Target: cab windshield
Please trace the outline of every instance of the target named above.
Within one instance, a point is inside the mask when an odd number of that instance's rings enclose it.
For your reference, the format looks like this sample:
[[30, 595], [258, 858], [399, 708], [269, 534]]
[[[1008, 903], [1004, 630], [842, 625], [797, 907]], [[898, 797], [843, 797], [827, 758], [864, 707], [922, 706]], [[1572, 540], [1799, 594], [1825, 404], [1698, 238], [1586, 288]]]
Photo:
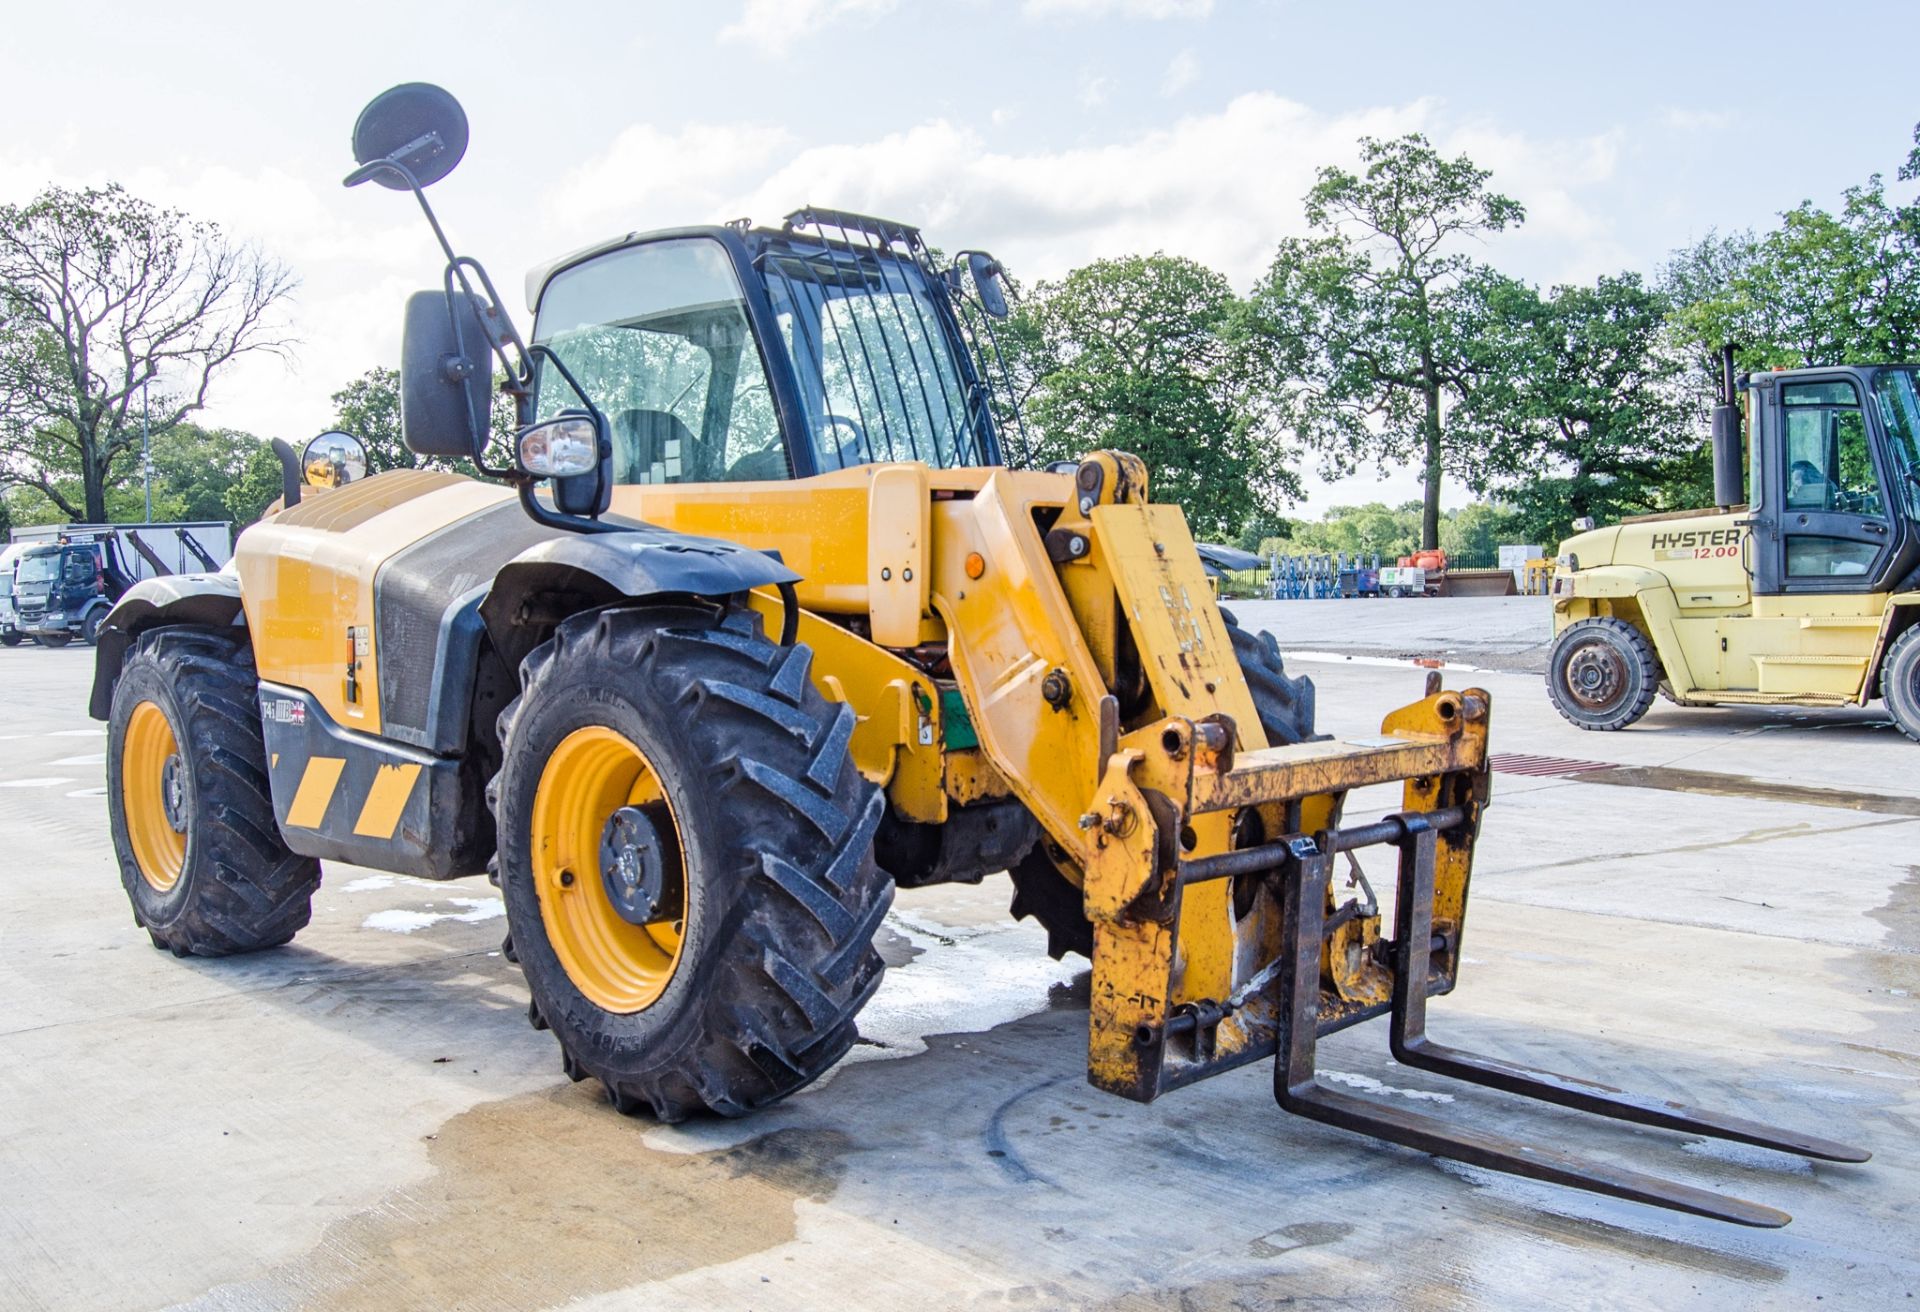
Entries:
[[961, 376], [946, 328], [945, 307], [936, 300], [919, 265], [849, 242], [786, 239], [770, 247], [762, 260], [769, 296], [793, 363], [808, 418], [817, 467], [823, 471], [879, 461], [920, 461], [937, 468], [989, 463], [982, 440], [984, 391]]
[[1920, 370], [1902, 367], [1882, 369], [1874, 376], [1873, 389], [1887, 439], [1888, 457], [1892, 465], [1893, 481], [1900, 490], [1895, 496], [1904, 496], [1909, 515], [1920, 519], [1920, 376]]
[[47, 583], [57, 579], [60, 571], [61, 554], [58, 550], [25, 555], [19, 560], [16, 570], [16, 578], [19, 583]]

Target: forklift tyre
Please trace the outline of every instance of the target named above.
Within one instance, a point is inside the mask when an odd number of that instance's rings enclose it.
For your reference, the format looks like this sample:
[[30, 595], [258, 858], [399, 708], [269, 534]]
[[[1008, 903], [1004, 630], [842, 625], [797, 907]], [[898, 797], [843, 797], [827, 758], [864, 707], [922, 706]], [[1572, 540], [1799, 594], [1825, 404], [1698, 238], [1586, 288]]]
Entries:
[[181, 956], [219, 957], [267, 949], [286, 943], [309, 922], [312, 896], [320, 881], [319, 861], [292, 853], [281, 840], [271, 798], [252, 653], [243, 634], [170, 626], [143, 636], [122, 666], [109, 719], [107, 778], [111, 831], [120, 872], [138, 924], [146, 928], [154, 946]]
[[804, 1087], [838, 1061], [857, 1039], [855, 1017], [879, 985], [884, 965], [872, 941], [892, 900], [893, 886], [872, 855], [884, 797], [857, 769], [848, 748], [856, 720], [851, 706], [826, 702], [810, 679], [811, 650], [772, 643], [751, 611], [657, 605], [594, 610], [569, 619], [521, 665], [522, 694], [500, 715], [503, 764], [488, 793], [498, 818], [500, 879], [512, 944], [532, 994], [528, 1019], [557, 1038], [566, 1075], [598, 1078], [617, 1111], [674, 1122], [702, 1112], [741, 1116]]
[[1911, 739], [1920, 743], [1920, 624], [1909, 628], [1895, 640], [1884, 659], [1881, 674], [1881, 688], [1884, 700], [1898, 728]]
[[1550, 700], [1566, 720], [1585, 731], [1613, 731], [1623, 729], [1638, 721], [1649, 709], [1661, 678], [1658, 660], [1644, 635], [1632, 624], [1610, 617], [1581, 620], [1565, 629], [1550, 649], [1546, 679]]

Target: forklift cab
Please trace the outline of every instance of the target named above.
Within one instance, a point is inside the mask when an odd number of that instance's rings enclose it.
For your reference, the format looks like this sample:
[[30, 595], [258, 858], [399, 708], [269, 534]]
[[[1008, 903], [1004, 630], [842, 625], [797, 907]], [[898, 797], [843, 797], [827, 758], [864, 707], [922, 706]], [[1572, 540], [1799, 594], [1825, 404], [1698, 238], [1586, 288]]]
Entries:
[[1909, 365], [1798, 370], [1752, 376], [1749, 380], [1751, 512], [1753, 592], [1761, 596], [1886, 593], [1912, 587], [1920, 570], [1920, 369]]

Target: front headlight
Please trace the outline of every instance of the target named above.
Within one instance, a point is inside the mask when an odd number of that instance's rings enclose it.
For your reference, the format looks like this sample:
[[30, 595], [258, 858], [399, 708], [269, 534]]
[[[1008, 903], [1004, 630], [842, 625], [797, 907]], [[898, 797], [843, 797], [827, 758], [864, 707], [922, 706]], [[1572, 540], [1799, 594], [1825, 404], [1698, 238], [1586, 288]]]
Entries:
[[597, 465], [601, 446], [599, 428], [593, 416], [570, 414], [530, 427], [519, 434], [517, 441], [519, 464], [527, 473], [543, 478], [571, 477], [591, 472]]

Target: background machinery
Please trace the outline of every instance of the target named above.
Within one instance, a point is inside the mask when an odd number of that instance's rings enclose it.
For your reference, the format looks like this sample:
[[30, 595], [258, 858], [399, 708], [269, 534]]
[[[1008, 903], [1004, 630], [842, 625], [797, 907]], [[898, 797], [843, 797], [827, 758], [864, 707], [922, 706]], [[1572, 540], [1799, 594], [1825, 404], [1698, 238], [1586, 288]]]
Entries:
[[[1731, 347], [1724, 352], [1722, 398], [1714, 413], [1715, 508], [1643, 517], [1565, 539], [1553, 576], [1555, 642], [1549, 658], [1548, 690], [1559, 712], [1582, 729], [1613, 730], [1631, 725], [1646, 712], [1657, 690], [1681, 705], [1735, 704], [1840, 706], [1882, 698], [1900, 730], [1920, 741], [1920, 410], [1920, 366], [1890, 365], [1785, 370], [1735, 377]], [[1743, 453], [1740, 396], [1744, 392], [1747, 442]]]
[[[1607, 1115], [1852, 1162], [1860, 1150], [1443, 1048], [1425, 1037], [1425, 1003], [1457, 980], [1473, 842], [1488, 798], [1486, 693], [1430, 689], [1371, 736], [1343, 743], [1313, 733], [1313, 688], [1216, 606], [1180, 507], [1151, 503], [1141, 462], [1111, 451], [1039, 472], [1007, 466], [1018, 420], [996, 391], [992, 320], [1007, 311], [997, 263], [975, 251], [942, 268], [910, 226], [811, 208], [770, 229], [741, 224], [624, 236], [534, 272], [532, 343], [523, 346], [481, 267], [449, 250], [445, 286], [409, 301], [402, 368], [404, 433], [416, 452], [475, 461], [486, 481], [421, 469], [356, 480], [343, 442], [319, 488], [303, 489], [290, 451], [286, 505], [241, 537], [232, 573], [151, 580], [130, 590], [102, 631], [91, 710], [109, 723], [109, 801], [124, 886], [154, 943], [183, 955], [243, 952], [285, 943], [306, 921], [323, 859], [436, 878], [495, 872], [535, 1026], [553, 1031], [569, 1075], [599, 1080], [617, 1109], [664, 1118], [745, 1113], [806, 1085], [846, 1052], [883, 968], [872, 942], [896, 888], [1011, 871], [1015, 913], [1039, 919], [1055, 951], [1090, 955], [1089, 1080], [1138, 1101], [1273, 1056], [1276, 1098], [1287, 1110], [1472, 1163], [1747, 1224], [1783, 1225], [1776, 1210], [1468, 1129], [1322, 1086], [1314, 1073], [1318, 1036], [1382, 1015], [1402, 1062]], [[353, 175], [420, 194], [459, 160], [467, 121], [445, 91], [413, 83], [376, 98], [356, 125]], [[1392, 934], [1370, 892], [1349, 893], [1334, 864], [1384, 845], [1396, 868]], [[1376, 782], [1399, 788], [1402, 808], [1370, 824], [1344, 821], [1346, 794]], [[510, 452], [487, 449], [494, 364], [520, 412]]]

